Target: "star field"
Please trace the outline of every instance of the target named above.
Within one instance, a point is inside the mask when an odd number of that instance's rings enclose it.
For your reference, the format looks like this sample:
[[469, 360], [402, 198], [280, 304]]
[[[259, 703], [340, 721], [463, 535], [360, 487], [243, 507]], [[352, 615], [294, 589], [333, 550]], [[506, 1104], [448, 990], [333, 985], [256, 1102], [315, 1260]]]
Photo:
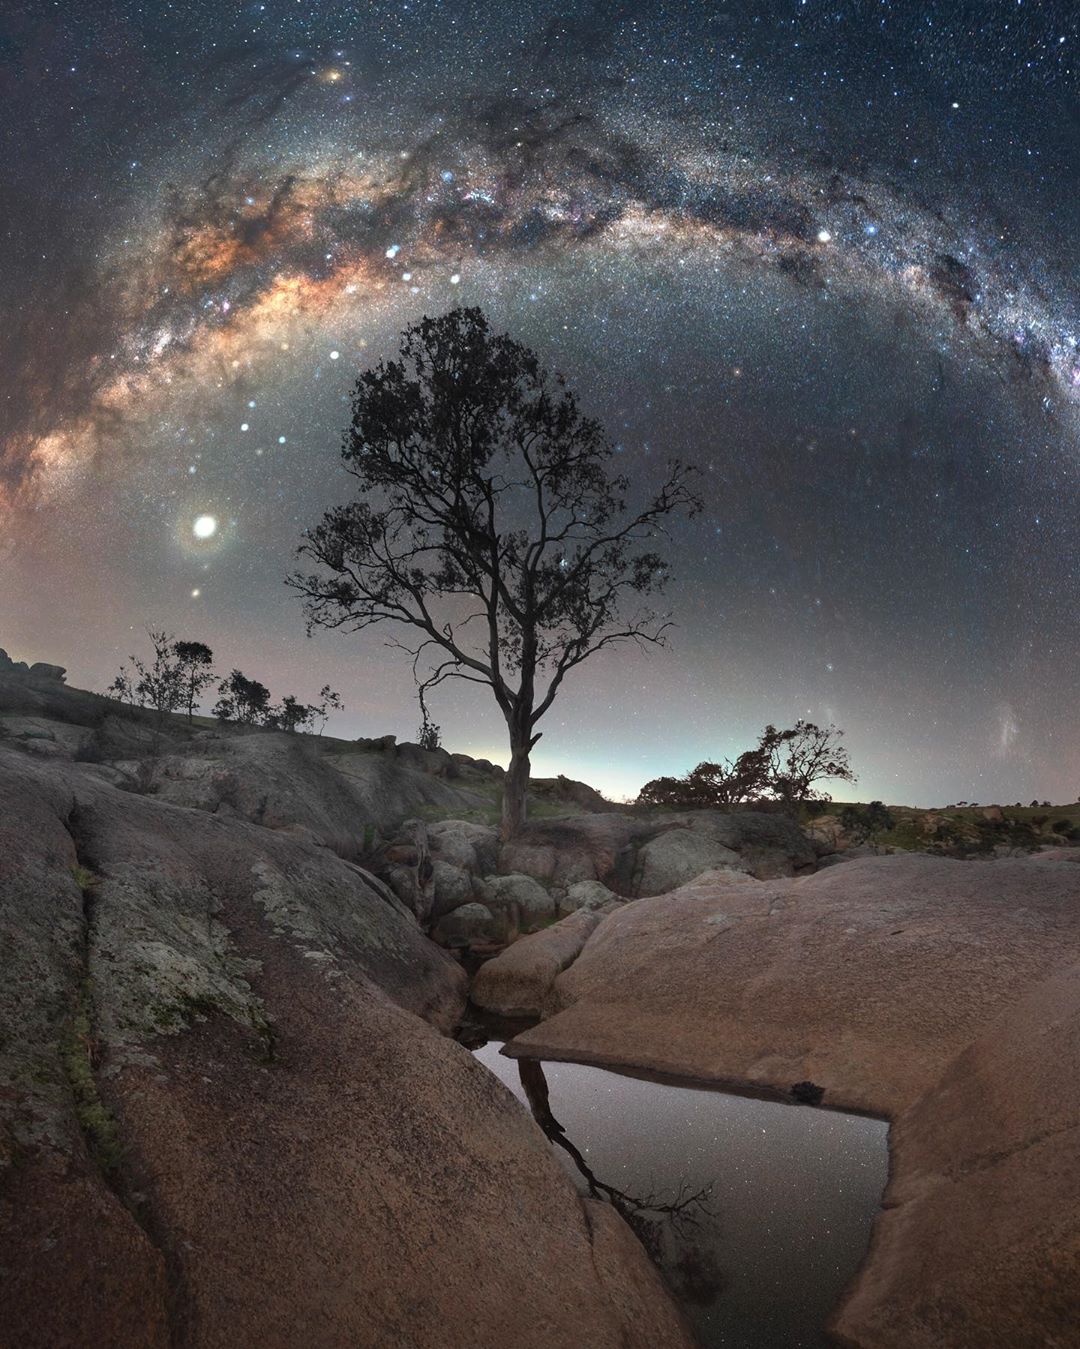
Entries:
[[[643, 492], [673, 454], [699, 465], [707, 509], [674, 535], [671, 651], [595, 662], [559, 697], [537, 753], [536, 772], [567, 771], [622, 795], [650, 777], [745, 748], [763, 723], [809, 716], [845, 726], [862, 796], [924, 804], [957, 800], [1075, 799], [1080, 787], [1080, 558], [1080, 350], [1077, 11], [1068, 3], [535, 4], [408, 3], [365, 7], [269, 0], [254, 4], [27, 5], [0, 22], [0, 86], [11, 113], [3, 133], [11, 206], [0, 245], [3, 570], [0, 640], [14, 655], [66, 663], [72, 682], [102, 688], [147, 621], [211, 644], [219, 662], [306, 697], [329, 680], [346, 699], [339, 733], [412, 735], [418, 716], [407, 673], [378, 636], [308, 639], [282, 580], [302, 531], [348, 491], [336, 457], [356, 370], [393, 349], [399, 330], [422, 314], [473, 303], [561, 370], [610, 431], [632, 482]], [[433, 711], [451, 747], [499, 756], [497, 721], [481, 699], [447, 690]]]

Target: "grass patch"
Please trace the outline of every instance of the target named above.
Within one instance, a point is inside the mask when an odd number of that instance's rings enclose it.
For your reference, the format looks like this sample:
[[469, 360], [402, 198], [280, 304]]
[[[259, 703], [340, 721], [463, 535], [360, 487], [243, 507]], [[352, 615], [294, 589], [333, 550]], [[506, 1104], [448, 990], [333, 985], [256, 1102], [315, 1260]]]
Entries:
[[99, 884], [101, 878], [89, 868], [77, 863], [70, 868], [72, 876], [80, 890], [85, 894]]
[[[435, 823], [447, 820], [459, 820], [496, 827], [500, 824], [502, 816], [501, 793], [498, 793], [491, 806], [479, 806], [464, 808], [457, 808], [434, 805], [422, 806], [415, 812], [415, 816], [429, 823]], [[570, 818], [592, 813], [586, 808], [572, 802], [530, 798], [527, 807], [527, 824], [539, 821]]]

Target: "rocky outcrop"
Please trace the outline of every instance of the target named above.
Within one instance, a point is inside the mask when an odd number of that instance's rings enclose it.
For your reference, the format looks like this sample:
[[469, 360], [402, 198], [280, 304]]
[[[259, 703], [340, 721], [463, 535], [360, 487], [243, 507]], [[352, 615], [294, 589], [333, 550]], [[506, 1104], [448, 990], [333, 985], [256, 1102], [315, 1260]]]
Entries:
[[895, 1120], [888, 1205], [875, 1228], [870, 1254], [836, 1322], [843, 1343], [868, 1349], [1071, 1344], [1080, 1310], [1080, 1219], [1070, 1197], [1080, 1177], [1080, 985], [1080, 877], [1075, 866], [1043, 857], [975, 862], [897, 855], [857, 860], [804, 878], [767, 882], [716, 873], [668, 895], [627, 904], [604, 920], [555, 984], [555, 1000], [565, 1009], [510, 1042], [508, 1053], [649, 1070], [775, 1090], [788, 1100], [795, 1084], [823, 1089], [823, 1105], [867, 1111]]
[[738, 854], [740, 868], [759, 879], [771, 879], [807, 873], [815, 867], [815, 851], [809, 839], [792, 816], [781, 810], [742, 810], [730, 811], [707, 810], [669, 818], [669, 827], [684, 828]]
[[22, 661], [14, 661], [5, 650], [0, 649], [0, 676], [16, 680], [48, 685], [62, 685], [66, 677], [66, 669], [61, 666], [44, 662], [36, 662], [32, 666]]
[[457, 962], [429, 941], [397, 899], [300, 828], [278, 829], [116, 788], [91, 765], [0, 747], [0, 1213], [0, 1339], [29, 1349], [102, 1344], [142, 1345], [413, 1346], [688, 1346], [689, 1341], [650, 1263], [616, 1214], [582, 1203], [530, 1117], [493, 1077], [444, 1034], [463, 1006], [464, 976]]
[[542, 1057], [566, 1057], [560, 1046], [591, 1041], [593, 1054], [618, 1056], [631, 1046], [637, 1064], [780, 1087], [807, 1079], [826, 1086], [828, 1104], [896, 1116], [934, 1084], [947, 1064], [1004, 1008], [1019, 1000], [1037, 980], [1080, 955], [1080, 892], [1073, 867], [1018, 858], [973, 864], [912, 854], [860, 859], [804, 878], [766, 882], [715, 873], [668, 895], [628, 904], [605, 921], [558, 984], [566, 1010], [520, 1040], [543, 1043]]
[[653, 896], [668, 893], [709, 870], [748, 871], [737, 852], [698, 831], [676, 828], [662, 833], [644, 845], [638, 855], [634, 886], [635, 893], [640, 896]]
[[580, 881], [599, 880], [609, 884], [628, 886], [632, 872], [634, 844], [649, 829], [645, 823], [617, 813], [571, 815], [562, 819], [533, 822], [500, 850], [499, 869], [504, 872], [524, 872], [552, 886], [564, 889]]
[[531, 1018], [543, 1016], [554, 1010], [553, 997], [556, 977], [572, 964], [603, 919], [603, 914], [595, 910], [581, 909], [547, 929], [522, 938], [480, 968], [471, 986], [470, 995], [472, 1002], [485, 1011], [508, 1018]]
[[1074, 1342], [1080, 1321], [1080, 1224], [1072, 1198], [1080, 1193], [1080, 973], [1079, 964], [1045, 981], [991, 1024], [975, 1042], [949, 1065], [939, 1082], [899, 1119], [891, 1132], [893, 1174], [875, 1230], [872, 1259], [834, 1321], [844, 1343], [904, 1349], [934, 1349], [943, 1344], [969, 1349], [998, 1344], [1063, 1345]]

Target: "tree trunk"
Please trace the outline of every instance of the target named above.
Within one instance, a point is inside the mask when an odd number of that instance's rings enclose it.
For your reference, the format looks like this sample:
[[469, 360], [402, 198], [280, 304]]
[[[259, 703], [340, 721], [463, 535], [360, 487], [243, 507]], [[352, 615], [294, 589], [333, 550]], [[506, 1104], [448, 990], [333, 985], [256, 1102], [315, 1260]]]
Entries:
[[512, 746], [511, 761], [504, 779], [501, 828], [499, 833], [504, 841], [510, 839], [525, 826], [527, 811], [527, 796], [530, 773], [530, 747], [527, 743], [523, 745]]

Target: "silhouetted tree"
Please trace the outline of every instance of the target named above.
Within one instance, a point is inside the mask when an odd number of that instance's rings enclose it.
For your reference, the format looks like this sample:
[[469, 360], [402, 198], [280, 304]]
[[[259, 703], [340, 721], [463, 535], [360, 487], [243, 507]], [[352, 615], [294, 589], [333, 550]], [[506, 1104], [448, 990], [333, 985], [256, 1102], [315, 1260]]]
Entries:
[[203, 692], [211, 686], [215, 677], [212, 669], [213, 653], [206, 644], [194, 641], [175, 641], [172, 649], [179, 666], [179, 672], [189, 723], [193, 720], [194, 709]]
[[247, 725], [263, 723], [270, 709], [270, 694], [268, 689], [256, 680], [249, 679], [236, 669], [218, 684], [218, 691], [221, 696], [213, 709], [214, 716], [221, 721], [233, 721]]
[[845, 748], [840, 743], [843, 733], [834, 726], [823, 728], [801, 719], [792, 727], [781, 731], [771, 724], [763, 730], [757, 746], [731, 761], [701, 763], [682, 778], [662, 777], [646, 783], [639, 794], [640, 803], [652, 805], [672, 805], [682, 808], [726, 806], [769, 799], [794, 806], [811, 800], [828, 801], [832, 797], [816, 788], [820, 781], [831, 779], [852, 782], [856, 780]]
[[174, 637], [162, 629], [146, 628], [153, 650], [153, 660], [149, 665], [136, 655], [130, 655], [131, 671], [123, 665], [107, 691], [122, 701], [127, 701], [141, 707], [151, 707], [157, 712], [159, 725], [165, 716], [183, 706], [184, 688], [184, 668], [176, 654]]
[[[611, 472], [613, 446], [598, 422], [584, 415], [561, 377], [544, 370], [535, 354], [509, 337], [492, 333], [482, 312], [474, 307], [423, 320], [403, 332], [398, 360], [384, 361], [359, 376], [342, 452], [345, 468], [357, 482], [356, 499], [325, 514], [298, 551], [321, 568], [316, 574], [295, 573], [288, 580], [304, 597], [308, 625], [359, 631], [381, 622], [416, 631], [415, 643], [395, 642], [410, 655], [423, 691], [455, 677], [489, 687], [507, 725], [511, 755], [504, 786], [502, 830], [507, 837], [525, 822], [531, 751], [541, 735], [536, 728], [571, 671], [604, 648], [627, 642], [662, 644], [667, 622], [644, 605], [644, 598], [662, 589], [667, 571], [654, 543], [673, 512], [697, 508], [684, 467], [675, 462], [650, 503], [635, 512], [627, 507], [628, 480]], [[642, 605], [624, 616], [627, 599]]]
[[770, 724], [763, 734], [760, 746], [768, 755], [769, 764], [767, 776], [768, 788], [775, 798], [789, 804], [798, 804], [810, 799], [831, 800], [830, 795], [817, 789], [817, 784], [823, 780], [856, 781], [846, 749], [840, 742], [844, 733], [834, 726], [823, 728], [800, 718], [792, 728], [780, 732]]
[[743, 753], [734, 761], [702, 762], [682, 778], [662, 777], [645, 784], [638, 797], [642, 802], [655, 805], [671, 805], [682, 808], [728, 806], [762, 799], [767, 795], [769, 759], [767, 750], [760, 745]]
[[301, 703], [296, 696], [291, 694], [284, 697], [280, 706], [269, 710], [266, 717], [266, 725], [291, 733], [301, 730], [313, 720], [314, 710], [311, 706]]
[[344, 704], [339, 694], [327, 684], [321, 688], [319, 695], [320, 702], [313, 705], [314, 719], [319, 723], [318, 734], [322, 734], [331, 711], [339, 711], [344, 709]]
[[313, 732], [317, 723], [319, 735], [325, 726], [330, 708], [340, 710], [343, 706], [340, 696], [326, 684], [320, 691], [320, 703], [304, 704], [294, 695], [286, 695], [279, 706], [266, 708], [262, 718], [263, 724], [270, 728], [293, 733], [302, 731]]

